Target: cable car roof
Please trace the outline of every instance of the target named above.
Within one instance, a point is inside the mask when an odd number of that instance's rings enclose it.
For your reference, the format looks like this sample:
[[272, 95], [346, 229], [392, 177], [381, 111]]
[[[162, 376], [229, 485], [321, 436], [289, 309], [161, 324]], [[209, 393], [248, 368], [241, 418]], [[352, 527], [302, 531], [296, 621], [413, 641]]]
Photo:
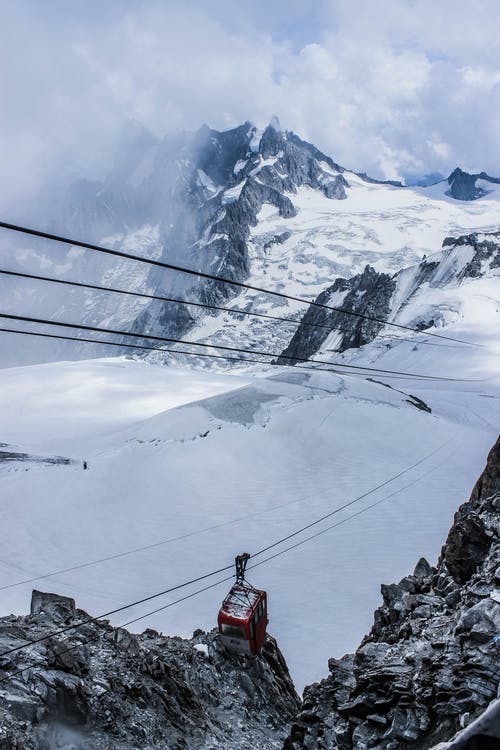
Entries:
[[265, 592], [256, 589], [243, 583], [235, 583], [224, 600], [221, 609], [224, 614], [237, 619], [247, 619], [251, 614], [265, 594]]

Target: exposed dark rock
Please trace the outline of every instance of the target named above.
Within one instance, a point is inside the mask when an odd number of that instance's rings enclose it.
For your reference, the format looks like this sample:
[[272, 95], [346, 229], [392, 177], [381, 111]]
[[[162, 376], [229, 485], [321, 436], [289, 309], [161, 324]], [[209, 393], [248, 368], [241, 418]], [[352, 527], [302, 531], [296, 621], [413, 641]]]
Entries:
[[282, 244], [288, 240], [291, 236], [291, 232], [286, 231], [279, 234], [275, 235], [263, 245], [264, 249], [268, 249], [275, 244]]
[[500, 729], [500, 700], [496, 700], [489, 709], [476, 720], [470, 723], [463, 732], [459, 733], [458, 737], [447, 746], [446, 750], [497, 750], [500, 745], [499, 741]]
[[469, 580], [478, 567], [488, 555], [492, 540], [481, 518], [471, 514], [456, 520], [455, 524], [450, 531], [445, 545], [443, 549], [443, 556], [450, 574], [455, 581], [462, 584]]
[[488, 190], [482, 187], [476, 185], [477, 180], [482, 180], [493, 184], [500, 184], [500, 179], [492, 177], [483, 172], [475, 174], [471, 174], [463, 171], [457, 167], [449, 176], [447, 180], [450, 187], [446, 194], [458, 200], [469, 201], [475, 200], [487, 194]]
[[[398, 584], [382, 585], [383, 605], [376, 611], [373, 628], [355, 654], [329, 661], [329, 677], [305, 689], [303, 708], [296, 718], [284, 746], [285, 750], [403, 750], [429, 750], [440, 742], [449, 741], [465, 726], [470, 725], [452, 743], [449, 750], [483, 750], [500, 747], [500, 702], [495, 700], [500, 692], [500, 595], [496, 573], [500, 562], [500, 438], [489, 454], [487, 465], [468, 501], [460, 507], [436, 568], [423, 559], [418, 562], [413, 575], [403, 578]], [[458, 537], [460, 554], [456, 555]]]
[[[94, 620], [74, 606], [73, 599], [34, 591], [31, 616], [0, 618], [0, 652], [35, 640], [30, 649], [12, 653], [0, 660], [0, 750], [53, 750], [64, 747], [85, 750], [134, 750], [154, 747], [179, 750], [224, 747], [245, 750], [249, 747], [280, 748], [284, 740], [287, 727], [298, 707], [299, 702], [284, 659], [274, 639], [269, 636], [259, 657], [248, 657], [227, 653], [219, 643], [216, 632], [197, 631], [193, 639], [170, 638], [151, 630], [135, 636], [122, 628], [114, 629], [105, 621]], [[39, 639], [61, 628], [62, 621], [79, 627], [37, 643]]]
[[[357, 348], [375, 339], [384, 326], [375, 319], [386, 319], [390, 316], [394, 322], [398, 322], [397, 315], [420, 290], [425, 283], [431, 287], [445, 287], [460, 284], [466, 279], [484, 276], [492, 269], [500, 267], [500, 233], [491, 233], [480, 238], [475, 234], [444, 240], [442, 257], [424, 260], [416, 266], [404, 269], [393, 276], [377, 272], [368, 265], [363, 272], [348, 279], [339, 278], [316, 298], [315, 304], [330, 306], [337, 310], [309, 306], [286, 349], [282, 352], [280, 362], [286, 362], [285, 355], [309, 358], [318, 351], [332, 332], [338, 332], [334, 350], [341, 352], [351, 348]], [[437, 310], [432, 316], [416, 318], [409, 326], [422, 331], [435, 325], [440, 314]], [[412, 395], [409, 402], [425, 411], [430, 407]], [[466, 245], [469, 249], [470, 260], [464, 259], [462, 249]], [[404, 291], [403, 296], [397, 293], [401, 287]], [[310, 323], [318, 324], [324, 327], [312, 327]]]
[[357, 172], [356, 174], [360, 177], [366, 182], [372, 184], [379, 184], [390, 185], [396, 187], [403, 187], [403, 183], [401, 181], [393, 180], [381, 180], [373, 178], [369, 176], [364, 172]]
[[443, 248], [449, 248], [453, 249], [468, 246], [472, 249], [471, 258], [460, 270], [456, 276], [459, 281], [466, 278], [478, 278], [486, 274], [489, 269], [500, 268], [500, 232], [494, 233], [482, 234], [481, 237], [474, 233], [458, 237], [447, 237], [443, 242]]
[[55, 620], [68, 620], [73, 618], [75, 614], [75, 600], [71, 598], [49, 593], [41, 592], [37, 590], [33, 590], [31, 600], [30, 611], [31, 615], [45, 614]]
[[342, 199], [348, 198], [345, 189], [345, 188], [350, 186], [344, 176], [339, 174], [333, 179], [322, 184], [322, 191], [327, 198]]
[[[301, 321], [304, 325], [298, 327], [288, 346], [278, 360], [281, 364], [287, 362], [286, 356], [303, 357], [307, 358], [319, 350], [331, 331], [339, 331], [340, 342], [335, 344], [335, 349], [340, 352], [353, 347], [358, 347], [374, 339], [383, 326], [374, 320], [360, 318], [356, 315], [328, 309], [310, 306]], [[358, 313], [369, 318], [385, 318], [390, 311], [389, 303], [397, 283], [388, 274], [376, 272], [372, 267], [367, 265], [362, 274], [357, 275], [349, 279], [338, 278], [333, 285], [319, 295], [315, 302], [320, 305], [331, 305], [349, 313]], [[341, 302], [337, 304], [334, 300], [340, 298]]]
[[8, 450], [0, 450], [0, 463], [18, 463], [31, 464], [58, 465], [69, 465], [75, 462], [72, 459], [60, 456], [44, 456], [36, 455], [20, 451], [7, 444], [1, 444], [1, 448], [8, 448]]

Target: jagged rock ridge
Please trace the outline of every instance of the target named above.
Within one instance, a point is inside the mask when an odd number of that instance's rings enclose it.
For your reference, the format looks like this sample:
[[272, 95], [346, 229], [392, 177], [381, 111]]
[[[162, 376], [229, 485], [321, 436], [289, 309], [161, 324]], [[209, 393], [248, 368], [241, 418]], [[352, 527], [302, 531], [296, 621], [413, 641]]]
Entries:
[[271, 748], [281, 747], [286, 727], [299, 703], [285, 661], [273, 637], [268, 637], [261, 654], [254, 658], [229, 654], [220, 646], [216, 632], [197, 631], [191, 640], [164, 636], [150, 629], [136, 636], [121, 628], [114, 628], [106, 621], [93, 619], [76, 607], [73, 599], [34, 591], [30, 616], [0, 618], [0, 652], [36, 639], [76, 622], [84, 622], [81, 627], [0, 659], [0, 750], [51, 750], [62, 747], [83, 750], [132, 750], [155, 747], [168, 749], [229, 747], [242, 750], [250, 745]]
[[[307, 185], [332, 199], [345, 199], [348, 183], [342, 174], [343, 169], [329, 157], [291, 132], [277, 130], [275, 125], [270, 125], [262, 132], [247, 122], [237, 128], [220, 132], [203, 125], [195, 134], [185, 133], [159, 141], [146, 131], [136, 126], [127, 133], [118, 149], [115, 166], [104, 182], [79, 181], [73, 184], [56, 223], [71, 235], [98, 238], [150, 224], [160, 226], [161, 259], [171, 262], [181, 261], [189, 267], [240, 281], [248, 277], [249, 265], [246, 243], [251, 227], [257, 225], [257, 215], [263, 204], [275, 205], [283, 218], [296, 215], [290, 196], [302, 185]], [[192, 317], [181, 307], [177, 308], [170, 303], [153, 303], [136, 322], [136, 330], [159, 323], [163, 333], [182, 335], [192, 324]], [[175, 289], [184, 293], [195, 284], [192, 279], [179, 278], [169, 279], [160, 270], [151, 271], [150, 286], [160, 291]], [[210, 284], [202, 289], [202, 301], [212, 302], [232, 296], [234, 292], [228, 285]]]
[[446, 192], [447, 195], [457, 200], [470, 201], [480, 198], [487, 194], [496, 184], [500, 184], [500, 179], [491, 176], [484, 172], [472, 174], [464, 171], [457, 167], [449, 176], [447, 180], [450, 187]]
[[[366, 344], [375, 339], [384, 326], [373, 318], [398, 322], [398, 317], [425, 287], [444, 288], [460, 284], [465, 280], [500, 272], [500, 236], [497, 232], [486, 235], [471, 234], [444, 240], [442, 251], [422, 260], [417, 266], [407, 268], [391, 276], [367, 266], [362, 274], [358, 274], [349, 279], [341, 278], [319, 295], [315, 301], [319, 305], [333, 306], [352, 314], [311, 306], [302, 318], [302, 322], [278, 362], [287, 363], [287, 356], [310, 357], [331, 341], [331, 347], [340, 352]], [[434, 325], [441, 315], [439, 309], [430, 311], [428, 316], [420, 314], [409, 322], [409, 326], [423, 330]], [[310, 324], [320, 324], [323, 328], [314, 327]]]
[[330, 675], [320, 683], [306, 688], [302, 708], [285, 744], [286, 750], [366, 750], [371, 747], [380, 750], [428, 750], [438, 743], [453, 739], [455, 734], [483, 713], [492, 701], [488, 720], [478, 724], [483, 740], [458, 741], [451, 747], [466, 750], [497, 748], [500, 738], [500, 688], [500, 437], [489, 455], [486, 467], [467, 502], [458, 511], [435, 568], [424, 559], [419, 561], [413, 573], [395, 584], [381, 586], [383, 603], [376, 612], [373, 628], [356, 652], [329, 662]]

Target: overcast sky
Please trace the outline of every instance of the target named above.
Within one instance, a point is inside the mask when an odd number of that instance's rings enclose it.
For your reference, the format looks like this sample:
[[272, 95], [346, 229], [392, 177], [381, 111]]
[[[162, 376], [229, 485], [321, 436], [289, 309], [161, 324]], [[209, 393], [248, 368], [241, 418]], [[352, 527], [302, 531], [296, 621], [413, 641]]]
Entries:
[[5, 206], [5, 197], [20, 200], [53, 176], [97, 176], [108, 163], [119, 128], [127, 118], [137, 119], [160, 136], [179, 129], [195, 129], [205, 122], [216, 128], [229, 128], [248, 119], [262, 125], [277, 113], [283, 127], [297, 132], [347, 166], [379, 177], [394, 178], [440, 171], [446, 174], [456, 165], [500, 176], [500, 4], [498, 0], [233, 0], [17, 0], [0, 0], [1, 110], [0, 202]]

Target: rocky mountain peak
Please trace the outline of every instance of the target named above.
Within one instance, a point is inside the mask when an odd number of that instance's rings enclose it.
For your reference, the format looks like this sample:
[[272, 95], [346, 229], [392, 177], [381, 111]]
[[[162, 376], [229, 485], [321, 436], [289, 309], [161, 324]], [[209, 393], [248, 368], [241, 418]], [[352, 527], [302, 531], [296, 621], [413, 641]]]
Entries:
[[489, 191], [486, 186], [477, 184], [478, 181], [488, 182], [492, 184], [500, 184], [500, 179], [492, 177], [484, 172], [474, 174], [468, 173], [457, 167], [452, 172], [447, 179], [447, 181], [450, 187], [446, 194], [458, 200], [469, 201], [475, 200], [487, 194]]
[[264, 159], [269, 159], [269, 158], [277, 155], [285, 146], [285, 135], [278, 126], [280, 124], [271, 122], [264, 130], [261, 139], [259, 149], [260, 153]]

